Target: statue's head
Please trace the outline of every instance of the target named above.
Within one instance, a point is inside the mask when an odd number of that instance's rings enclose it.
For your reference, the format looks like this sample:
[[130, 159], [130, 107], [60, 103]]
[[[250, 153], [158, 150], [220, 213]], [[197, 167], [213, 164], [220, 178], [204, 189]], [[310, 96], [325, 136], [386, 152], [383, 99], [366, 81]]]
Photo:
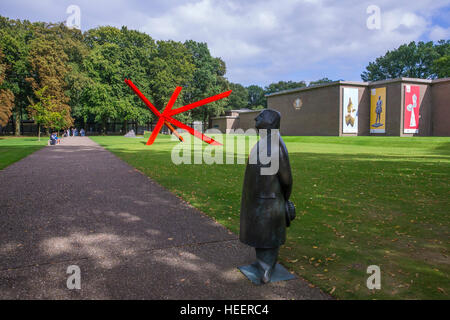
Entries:
[[280, 119], [281, 117], [279, 112], [271, 109], [266, 109], [262, 111], [261, 111], [255, 119], [255, 127], [258, 129], [279, 129], [280, 127]]

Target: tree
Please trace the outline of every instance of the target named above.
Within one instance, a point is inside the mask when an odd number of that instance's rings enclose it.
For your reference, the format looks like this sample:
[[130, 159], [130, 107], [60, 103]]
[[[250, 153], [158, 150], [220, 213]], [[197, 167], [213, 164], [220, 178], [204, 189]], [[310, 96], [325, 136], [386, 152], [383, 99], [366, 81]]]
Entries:
[[[187, 48], [182, 43], [173, 41], [157, 41], [157, 49], [151, 57], [150, 64], [150, 71], [149, 75], [150, 79], [150, 85], [154, 102], [157, 108], [163, 108], [167, 103], [176, 87], [181, 86], [183, 87], [189, 84], [192, 80], [195, 67], [193, 63], [192, 56]], [[176, 105], [180, 105], [182, 103], [181, 99], [177, 99]]]
[[91, 119], [96, 122], [102, 124], [102, 131], [106, 133], [108, 120], [118, 118], [120, 112], [119, 108], [123, 105], [122, 94], [123, 79], [121, 79], [120, 68], [120, 49], [118, 45], [109, 43], [101, 46], [97, 44], [90, 52], [83, 64], [87, 77], [85, 80], [82, 95], [80, 99], [81, 107], [75, 111], [85, 119]]
[[229, 105], [230, 109], [237, 110], [245, 108], [248, 106], [248, 92], [246, 88], [240, 84], [236, 83], [230, 83], [230, 88], [232, 91], [232, 93], [229, 98]]
[[438, 78], [443, 78], [450, 77], [450, 41], [439, 40], [435, 48], [436, 51], [440, 57], [433, 61], [432, 71], [435, 73]]
[[330, 83], [334, 81], [330, 79], [329, 80], [326, 76], [325, 78], [320, 79], [316, 81], [311, 81], [308, 86], [313, 86], [323, 84]]
[[5, 63], [3, 61], [4, 56], [0, 48], [0, 127], [5, 126], [8, 122], [11, 116], [14, 105], [14, 95], [11, 90], [2, 88], [2, 85], [4, 81], [6, 70], [10, 67]]
[[35, 103], [30, 99], [30, 104], [28, 108], [30, 115], [35, 121], [38, 125], [38, 137], [40, 142], [40, 129], [41, 125], [48, 129], [52, 128], [58, 130], [62, 129], [67, 127], [68, 123], [67, 122], [67, 109], [61, 109], [59, 106], [59, 102], [52, 96], [47, 93], [47, 87], [46, 86], [36, 91], [35, 95], [39, 101]]
[[276, 83], [271, 83], [271, 84], [265, 87], [265, 94], [268, 94], [296, 88], [306, 87], [306, 85], [304, 81], [297, 82], [291, 81], [280, 81]]
[[267, 107], [267, 101], [265, 97], [264, 89], [256, 85], [251, 85], [247, 87], [248, 97], [248, 108], [251, 109], [257, 110], [262, 109]]
[[433, 62], [433, 71], [437, 76], [439, 78], [443, 78], [450, 77], [450, 55], [446, 55], [441, 57]]
[[[187, 40], [184, 45], [190, 52], [195, 67], [192, 79], [188, 84], [184, 91], [184, 103], [187, 104], [221, 93], [230, 89], [228, 81], [224, 76], [226, 72], [226, 66], [224, 61], [219, 58], [212, 57], [206, 43], [202, 43], [191, 40]], [[219, 115], [223, 113], [229, 101], [229, 97], [208, 104], [200, 108], [194, 109], [185, 116], [193, 120], [201, 120], [205, 123], [209, 121], [211, 117]]]
[[[4, 72], [4, 81], [2, 85], [3, 90], [9, 90], [14, 96], [14, 106], [12, 110], [15, 126], [15, 135], [20, 135], [20, 121], [22, 117], [22, 112], [28, 104], [28, 96], [33, 94], [31, 87], [27, 82], [26, 78], [30, 77], [30, 67], [28, 58], [29, 52], [29, 43], [32, 38], [32, 24], [28, 21], [13, 20], [0, 16], [0, 47], [4, 55], [4, 63], [8, 66]], [[11, 101], [10, 97], [3, 96], [6, 100], [6, 102]]]
[[421, 41], [417, 43], [413, 41], [408, 44], [404, 44], [392, 51], [389, 51], [383, 56], [376, 58], [375, 62], [370, 62], [365, 71], [361, 75], [362, 80], [367, 81], [376, 81], [401, 77], [419, 78], [428, 79], [434, 79], [440, 76], [450, 76], [447, 72], [446, 74], [448, 59], [444, 58], [450, 56], [450, 41], [441, 40], [436, 45], [431, 41], [426, 43]]
[[80, 111], [82, 103], [83, 92], [89, 80], [86, 74], [83, 72], [82, 67], [83, 62], [89, 53], [89, 47], [85, 44], [83, 35], [80, 30], [75, 28], [71, 29], [67, 28], [63, 25], [57, 25], [55, 28], [59, 35], [58, 41], [62, 43], [63, 49], [67, 56], [67, 61], [68, 71], [65, 77], [66, 89], [66, 94], [68, 98], [68, 104], [70, 107], [72, 117], [77, 117], [79, 123], [81, 119], [84, 124], [86, 122], [86, 118], [80, 115]]
[[[138, 98], [124, 83], [125, 78], [131, 79], [136, 84], [146, 97], [152, 100], [151, 81], [151, 58], [156, 52], [156, 45], [154, 40], [147, 34], [124, 27], [119, 29], [112, 27], [100, 27], [87, 31], [85, 37], [85, 42], [91, 50], [87, 59], [82, 68], [89, 78], [96, 82], [96, 89], [91, 88], [86, 92], [95, 95], [87, 99], [95, 101], [101, 91], [105, 91], [112, 104], [108, 108], [109, 112], [102, 112], [100, 108], [90, 108], [89, 103], [83, 104], [86, 108], [78, 110], [76, 114], [82, 114], [84, 118], [97, 121], [101, 119], [105, 129], [106, 121], [110, 118], [123, 120], [123, 130], [127, 131], [127, 124], [129, 120], [134, 120], [138, 123], [145, 123], [153, 118], [147, 107]], [[101, 106], [104, 102], [98, 101]]]
[[[66, 127], [73, 125], [73, 119], [70, 114], [70, 107], [68, 103], [70, 99], [66, 94], [67, 85], [65, 81], [66, 76], [70, 70], [68, 63], [69, 58], [64, 49], [64, 40], [62, 42], [61, 29], [66, 27], [61, 24], [57, 25], [41, 23], [37, 23], [33, 25], [33, 39], [30, 43], [29, 61], [31, 69], [31, 76], [26, 79], [31, 86], [35, 97], [39, 100], [46, 99], [48, 106], [44, 105], [41, 108], [51, 108], [52, 116], [59, 114], [58, 118], [53, 119], [55, 126], [60, 123], [64, 123]], [[64, 117], [63, 122], [59, 117]], [[33, 102], [29, 107], [33, 108]], [[44, 125], [48, 129], [50, 125]], [[49, 123], [44, 121], [43, 123]]]

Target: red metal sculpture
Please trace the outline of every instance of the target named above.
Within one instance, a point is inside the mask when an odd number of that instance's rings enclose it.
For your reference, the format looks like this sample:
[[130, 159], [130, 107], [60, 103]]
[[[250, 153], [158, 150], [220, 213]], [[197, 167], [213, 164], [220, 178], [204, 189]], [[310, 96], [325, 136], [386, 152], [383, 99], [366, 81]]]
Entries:
[[184, 106], [173, 110], [171, 110], [178, 96], [182, 89], [182, 87], [176, 87], [169, 101], [161, 114], [156, 108], [140, 91], [133, 83], [130, 79], [125, 79], [125, 82], [136, 94], [149, 108], [158, 118], [157, 123], [149, 139], [146, 144], [151, 145], [155, 140], [161, 129], [164, 124], [182, 141], [184, 140], [173, 127], [171, 124], [187, 131], [194, 136], [212, 145], [221, 145], [220, 143], [173, 118], [174, 115], [196, 108], [211, 102], [216, 101], [229, 96], [232, 90], [227, 91]]

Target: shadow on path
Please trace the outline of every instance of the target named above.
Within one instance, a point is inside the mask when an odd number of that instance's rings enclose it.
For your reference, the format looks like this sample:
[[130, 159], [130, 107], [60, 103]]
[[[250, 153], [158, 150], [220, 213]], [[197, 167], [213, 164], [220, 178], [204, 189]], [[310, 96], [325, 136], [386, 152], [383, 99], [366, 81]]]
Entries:
[[[0, 172], [0, 258], [0, 299], [241, 299], [325, 299], [330, 298], [300, 279], [258, 287], [249, 282], [235, 267], [254, 261], [253, 249], [242, 245], [232, 233], [160, 186], [88, 138], [75, 137], [64, 139], [61, 145], [43, 148]], [[81, 269], [81, 290], [68, 290], [66, 286], [68, 265], [78, 265]]]

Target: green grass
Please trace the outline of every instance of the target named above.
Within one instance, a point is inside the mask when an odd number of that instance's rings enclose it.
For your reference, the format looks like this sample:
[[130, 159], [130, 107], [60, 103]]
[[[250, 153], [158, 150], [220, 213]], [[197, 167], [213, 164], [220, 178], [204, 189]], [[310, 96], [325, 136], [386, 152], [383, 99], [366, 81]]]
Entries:
[[[297, 218], [289, 228], [287, 241], [280, 253], [280, 260], [284, 265], [323, 290], [341, 299], [448, 299], [450, 291], [449, 276], [450, 138], [352, 137], [284, 137], [290, 156], [294, 180], [292, 199], [297, 208]], [[245, 165], [198, 165], [174, 165], [171, 160], [171, 150], [178, 143], [161, 134], [153, 146], [146, 146], [144, 139], [133, 139], [121, 137], [96, 137], [92, 138], [124, 160], [207, 214], [234, 232], [238, 234], [240, 199]], [[369, 290], [366, 286], [367, 275], [366, 270], [369, 265], [378, 265], [381, 269], [381, 290]]]
[[48, 143], [48, 138], [42, 136], [39, 142], [37, 137], [0, 137], [0, 170], [1, 170], [13, 163], [40, 149]]

